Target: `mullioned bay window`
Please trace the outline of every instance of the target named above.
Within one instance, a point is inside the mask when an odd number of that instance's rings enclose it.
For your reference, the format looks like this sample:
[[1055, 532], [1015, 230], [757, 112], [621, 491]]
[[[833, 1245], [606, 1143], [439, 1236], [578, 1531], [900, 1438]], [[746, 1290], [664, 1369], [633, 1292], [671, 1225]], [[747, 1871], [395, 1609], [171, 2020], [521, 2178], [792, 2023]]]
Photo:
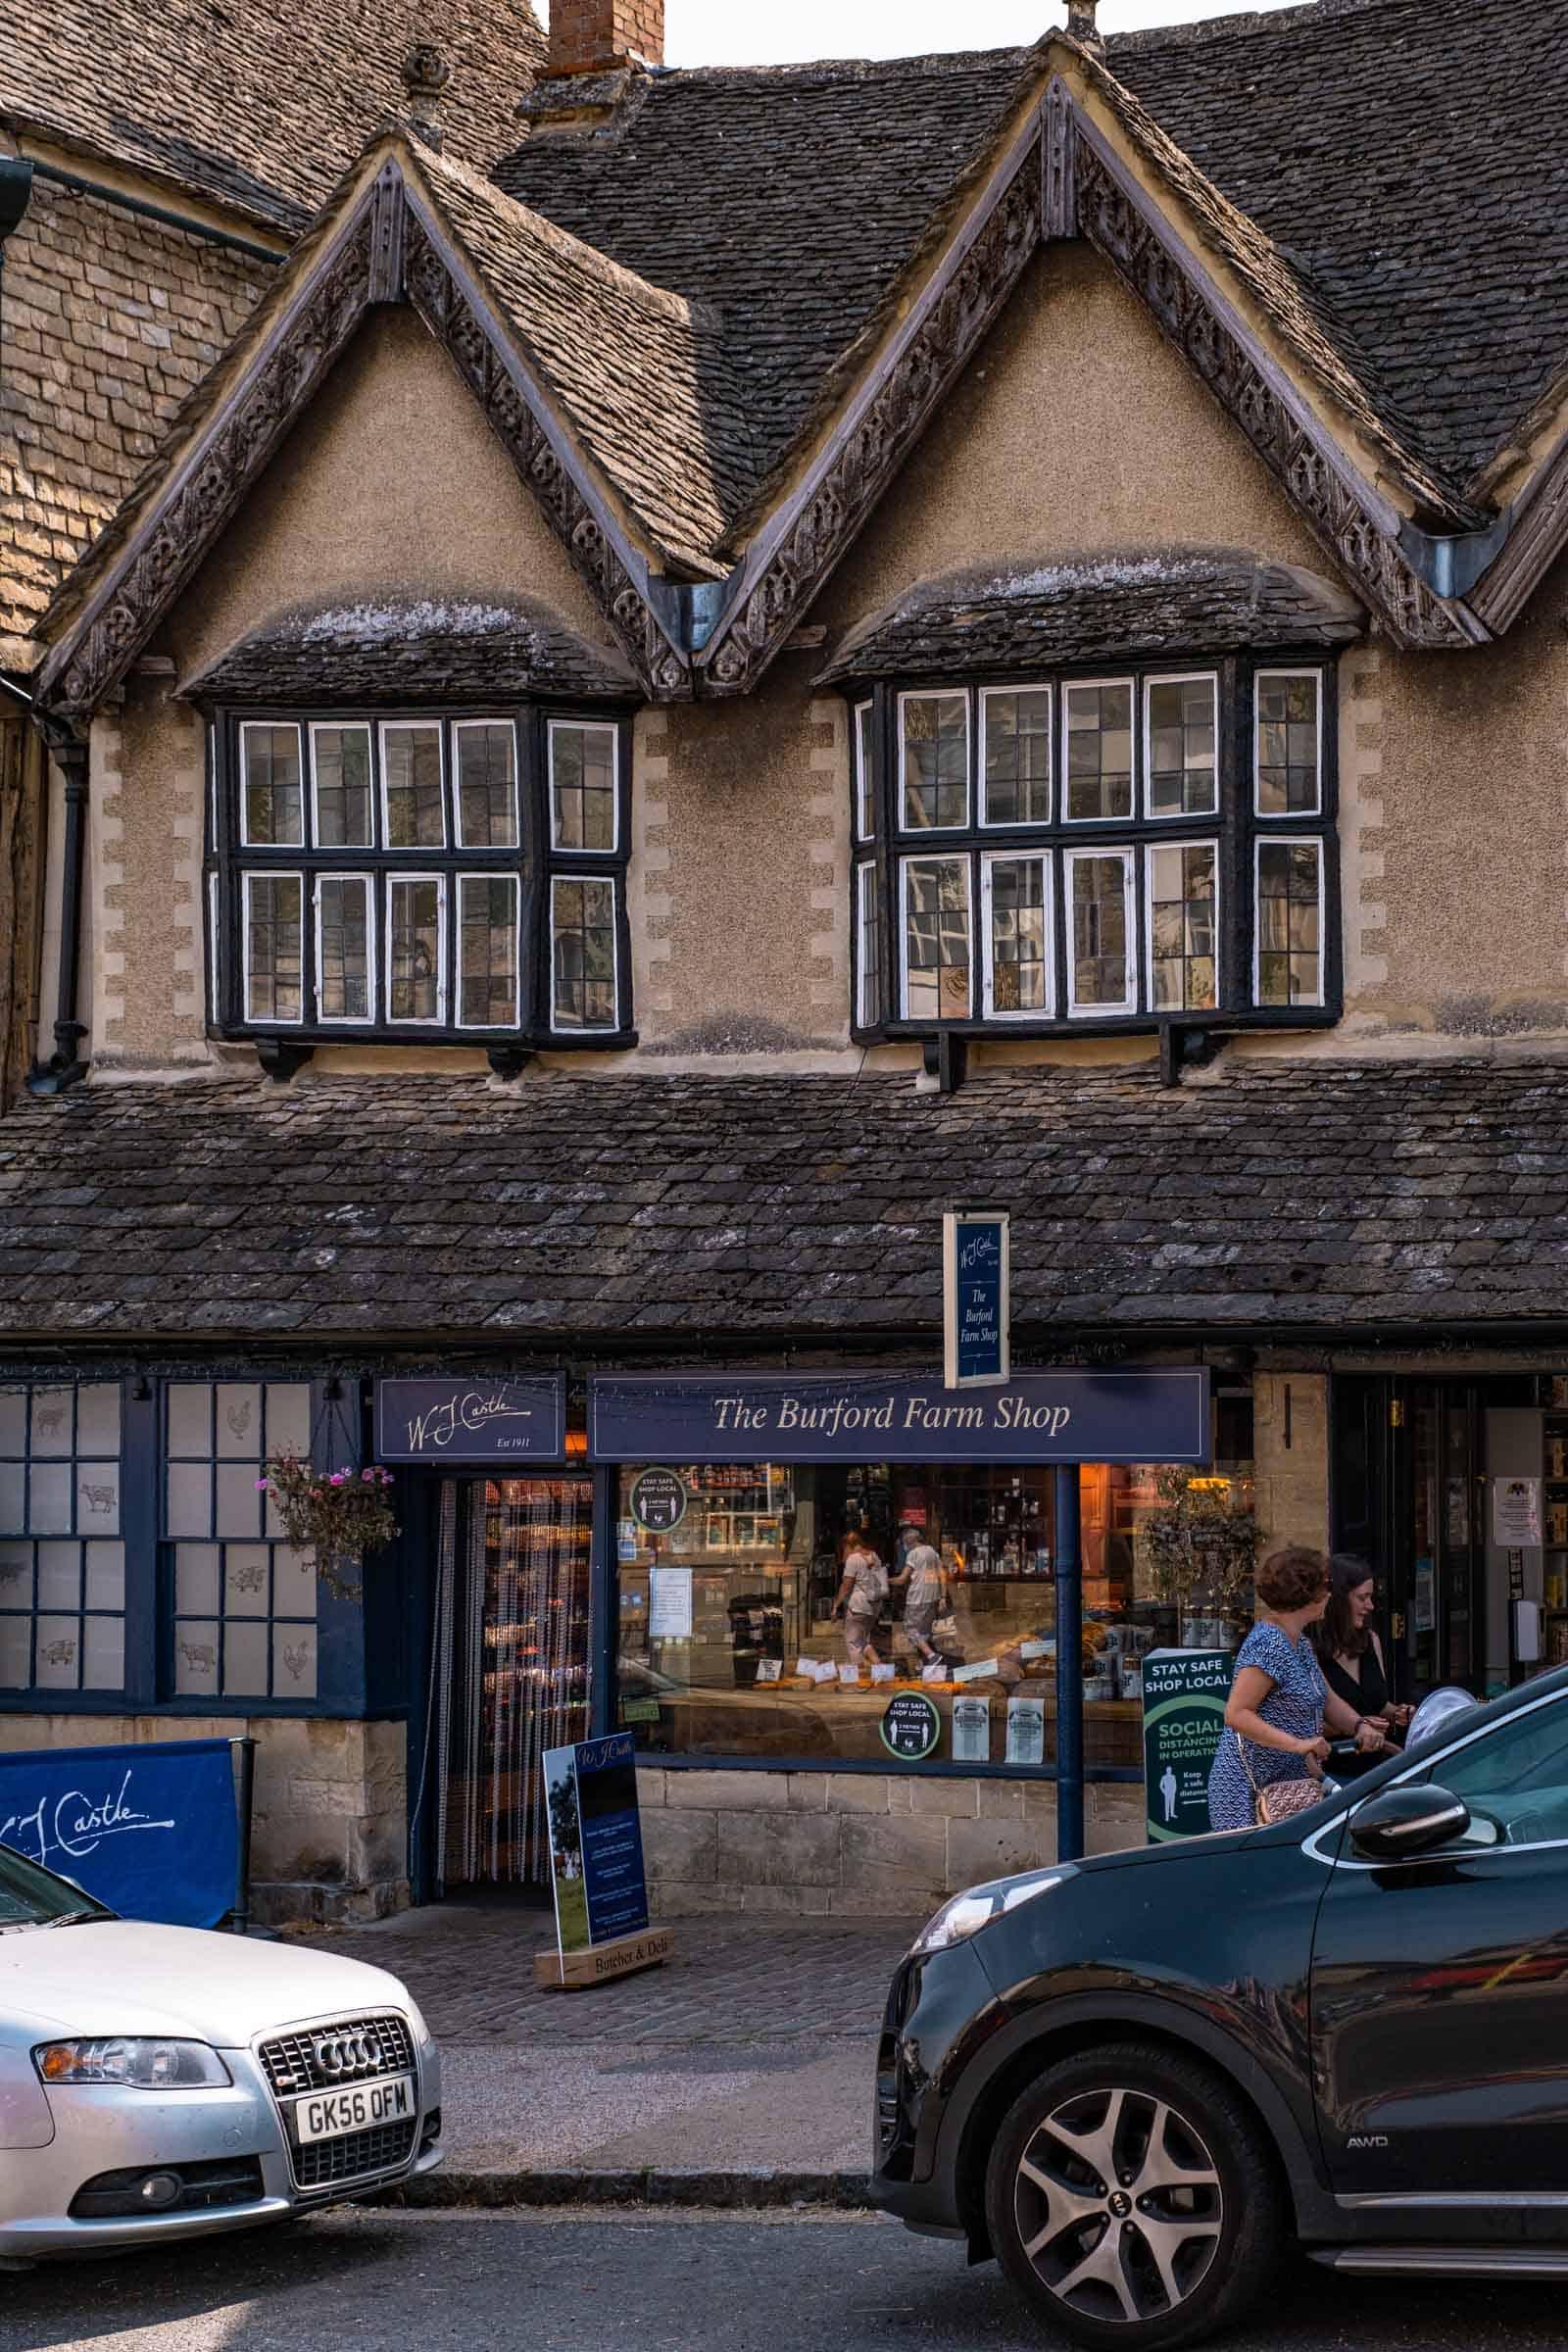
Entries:
[[854, 834], [855, 1030], [863, 1039], [934, 1032], [1041, 1034], [1181, 1027], [1308, 1026], [1336, 1018], [1339, 1004], [1333, 662], [1320, 649], [1308, 657], [1102, 664], [1092, 673], [1060, 670], [997, 682], [891, 681], [850, 686]]
[[473, 1043], [502, 1055], [526, 1047], [600, 1049], [632, 1041], [625, 878], [629, 847], [631, 730], [623, 717], [514, 708], [445, 713], [219, 711], [210, 729], [211, 792], [208, 872], [210, 1019], [220, 1034], [285, 1050], [334, 1040]]

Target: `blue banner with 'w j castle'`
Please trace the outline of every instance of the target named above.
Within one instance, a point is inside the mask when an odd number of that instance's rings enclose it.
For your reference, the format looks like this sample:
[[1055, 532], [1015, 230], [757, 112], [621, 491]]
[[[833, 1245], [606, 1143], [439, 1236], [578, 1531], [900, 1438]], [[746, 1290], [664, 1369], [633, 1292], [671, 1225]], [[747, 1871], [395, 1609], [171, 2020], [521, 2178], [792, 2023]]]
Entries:
[[192, 1927], [213, 1927], [236, 1905], [239, 1841], [230, 1741], [213, 1740], [0, 1754], [0, 1842], [78, 1886], [109, 1908], [128, 1918]]

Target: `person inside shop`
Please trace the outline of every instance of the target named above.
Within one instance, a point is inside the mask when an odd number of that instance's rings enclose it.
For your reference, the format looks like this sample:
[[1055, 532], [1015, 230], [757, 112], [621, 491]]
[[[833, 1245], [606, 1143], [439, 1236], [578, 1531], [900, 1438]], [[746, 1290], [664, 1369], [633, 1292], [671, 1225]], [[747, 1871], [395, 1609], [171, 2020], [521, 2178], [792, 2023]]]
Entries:
[[941, 1553], [931, 1544], [924, 1522], [910, 1527], [911, 1541], [894, 1584], [903, 1591], [905, 1635], [914, 1655], [916, 1673], [940, 1657], [932, 1639], [935, 1623], [950, 1607], [947, 1574]]
[[1331, 1589], [1330, 1563], [1322, 1551], [1292, 1544], [1271, 1555], [1256, 1573], [1258, 1619], [1239, 1651], [1219, 1745], [1208, 1783], [1209, 1821], [1214, 1830], [1240, 1830], [1314, 1803], [1330, 1746], [1326, 1731], [1354, 1739], [1358, 1750], [1377, 1751], [1386, 1745], [1383, 1728], [1328, 1690], [1306, 1632], [1328, 1610]]
[[888, 1571], [876, 1552], [869, 1533], [863, 1530], [844, 1539], [842, 1577], [831, 1616], [844, 1618], [846, 1650], [849, 1663], [858, 1669], [863, 1662], [878, 1663], [874, 1642], [875, 1626], [891, 1592]]
[[1331, 1592], [1325, 1615], [1309, 1629], [1309, 1637], [1328, 1690], [1353, 1710], [1380, 1725], [1391, 1741], [1399, 1745], [1413, 1711], [1409, 1706], [1394, 1703], [1380, 1636], [1371, 1622], [1377, 1604], [1374, 1572], [1365, 1560], [1349, 1553], [1331, 1556]]

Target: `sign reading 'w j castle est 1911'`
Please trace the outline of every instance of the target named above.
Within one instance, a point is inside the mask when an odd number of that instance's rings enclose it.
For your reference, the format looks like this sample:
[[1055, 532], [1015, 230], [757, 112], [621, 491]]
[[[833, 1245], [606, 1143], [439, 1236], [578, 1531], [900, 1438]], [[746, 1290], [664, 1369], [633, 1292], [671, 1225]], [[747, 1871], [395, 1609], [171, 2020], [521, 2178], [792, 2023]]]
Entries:
[[938, 1377], [900, 1375], [606, 1375], [590, 1381], [588, 1448], [596, 1460], [692, 1461], [721, 1456], [803, 1462], [856, 1461], [872, 1456], [941, 1462], [1206, 1461], [1209, 1450], [1208, 1372], [1200, 1366], [1125, 1371], [1020, 1374], [999, 1387], [955, 1396]]
[[564, 1450], [564, 1380], [560, 1374], [516, 1379], [500, 1379], [472, 1376], [382, 1380], [376, 1386], [376, 1452], [380, 1461], [431, 1463], [560, 1462]]

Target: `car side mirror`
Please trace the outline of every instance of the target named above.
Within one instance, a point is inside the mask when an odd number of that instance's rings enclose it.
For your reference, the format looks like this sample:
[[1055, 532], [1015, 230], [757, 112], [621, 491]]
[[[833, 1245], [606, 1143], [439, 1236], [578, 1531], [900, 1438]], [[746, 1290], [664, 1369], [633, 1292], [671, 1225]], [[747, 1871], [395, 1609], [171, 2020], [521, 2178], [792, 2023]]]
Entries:
[[1419, 1856], [1461, 1837], [1470, 1825], [1470, 1811], [1461, 1798], [1436, 1785], [1405, 1785], [1381, 1790], [1353, 1815], [1350, 1825], [1351, 1844], [1364, 1859], [1384, 1863]]

